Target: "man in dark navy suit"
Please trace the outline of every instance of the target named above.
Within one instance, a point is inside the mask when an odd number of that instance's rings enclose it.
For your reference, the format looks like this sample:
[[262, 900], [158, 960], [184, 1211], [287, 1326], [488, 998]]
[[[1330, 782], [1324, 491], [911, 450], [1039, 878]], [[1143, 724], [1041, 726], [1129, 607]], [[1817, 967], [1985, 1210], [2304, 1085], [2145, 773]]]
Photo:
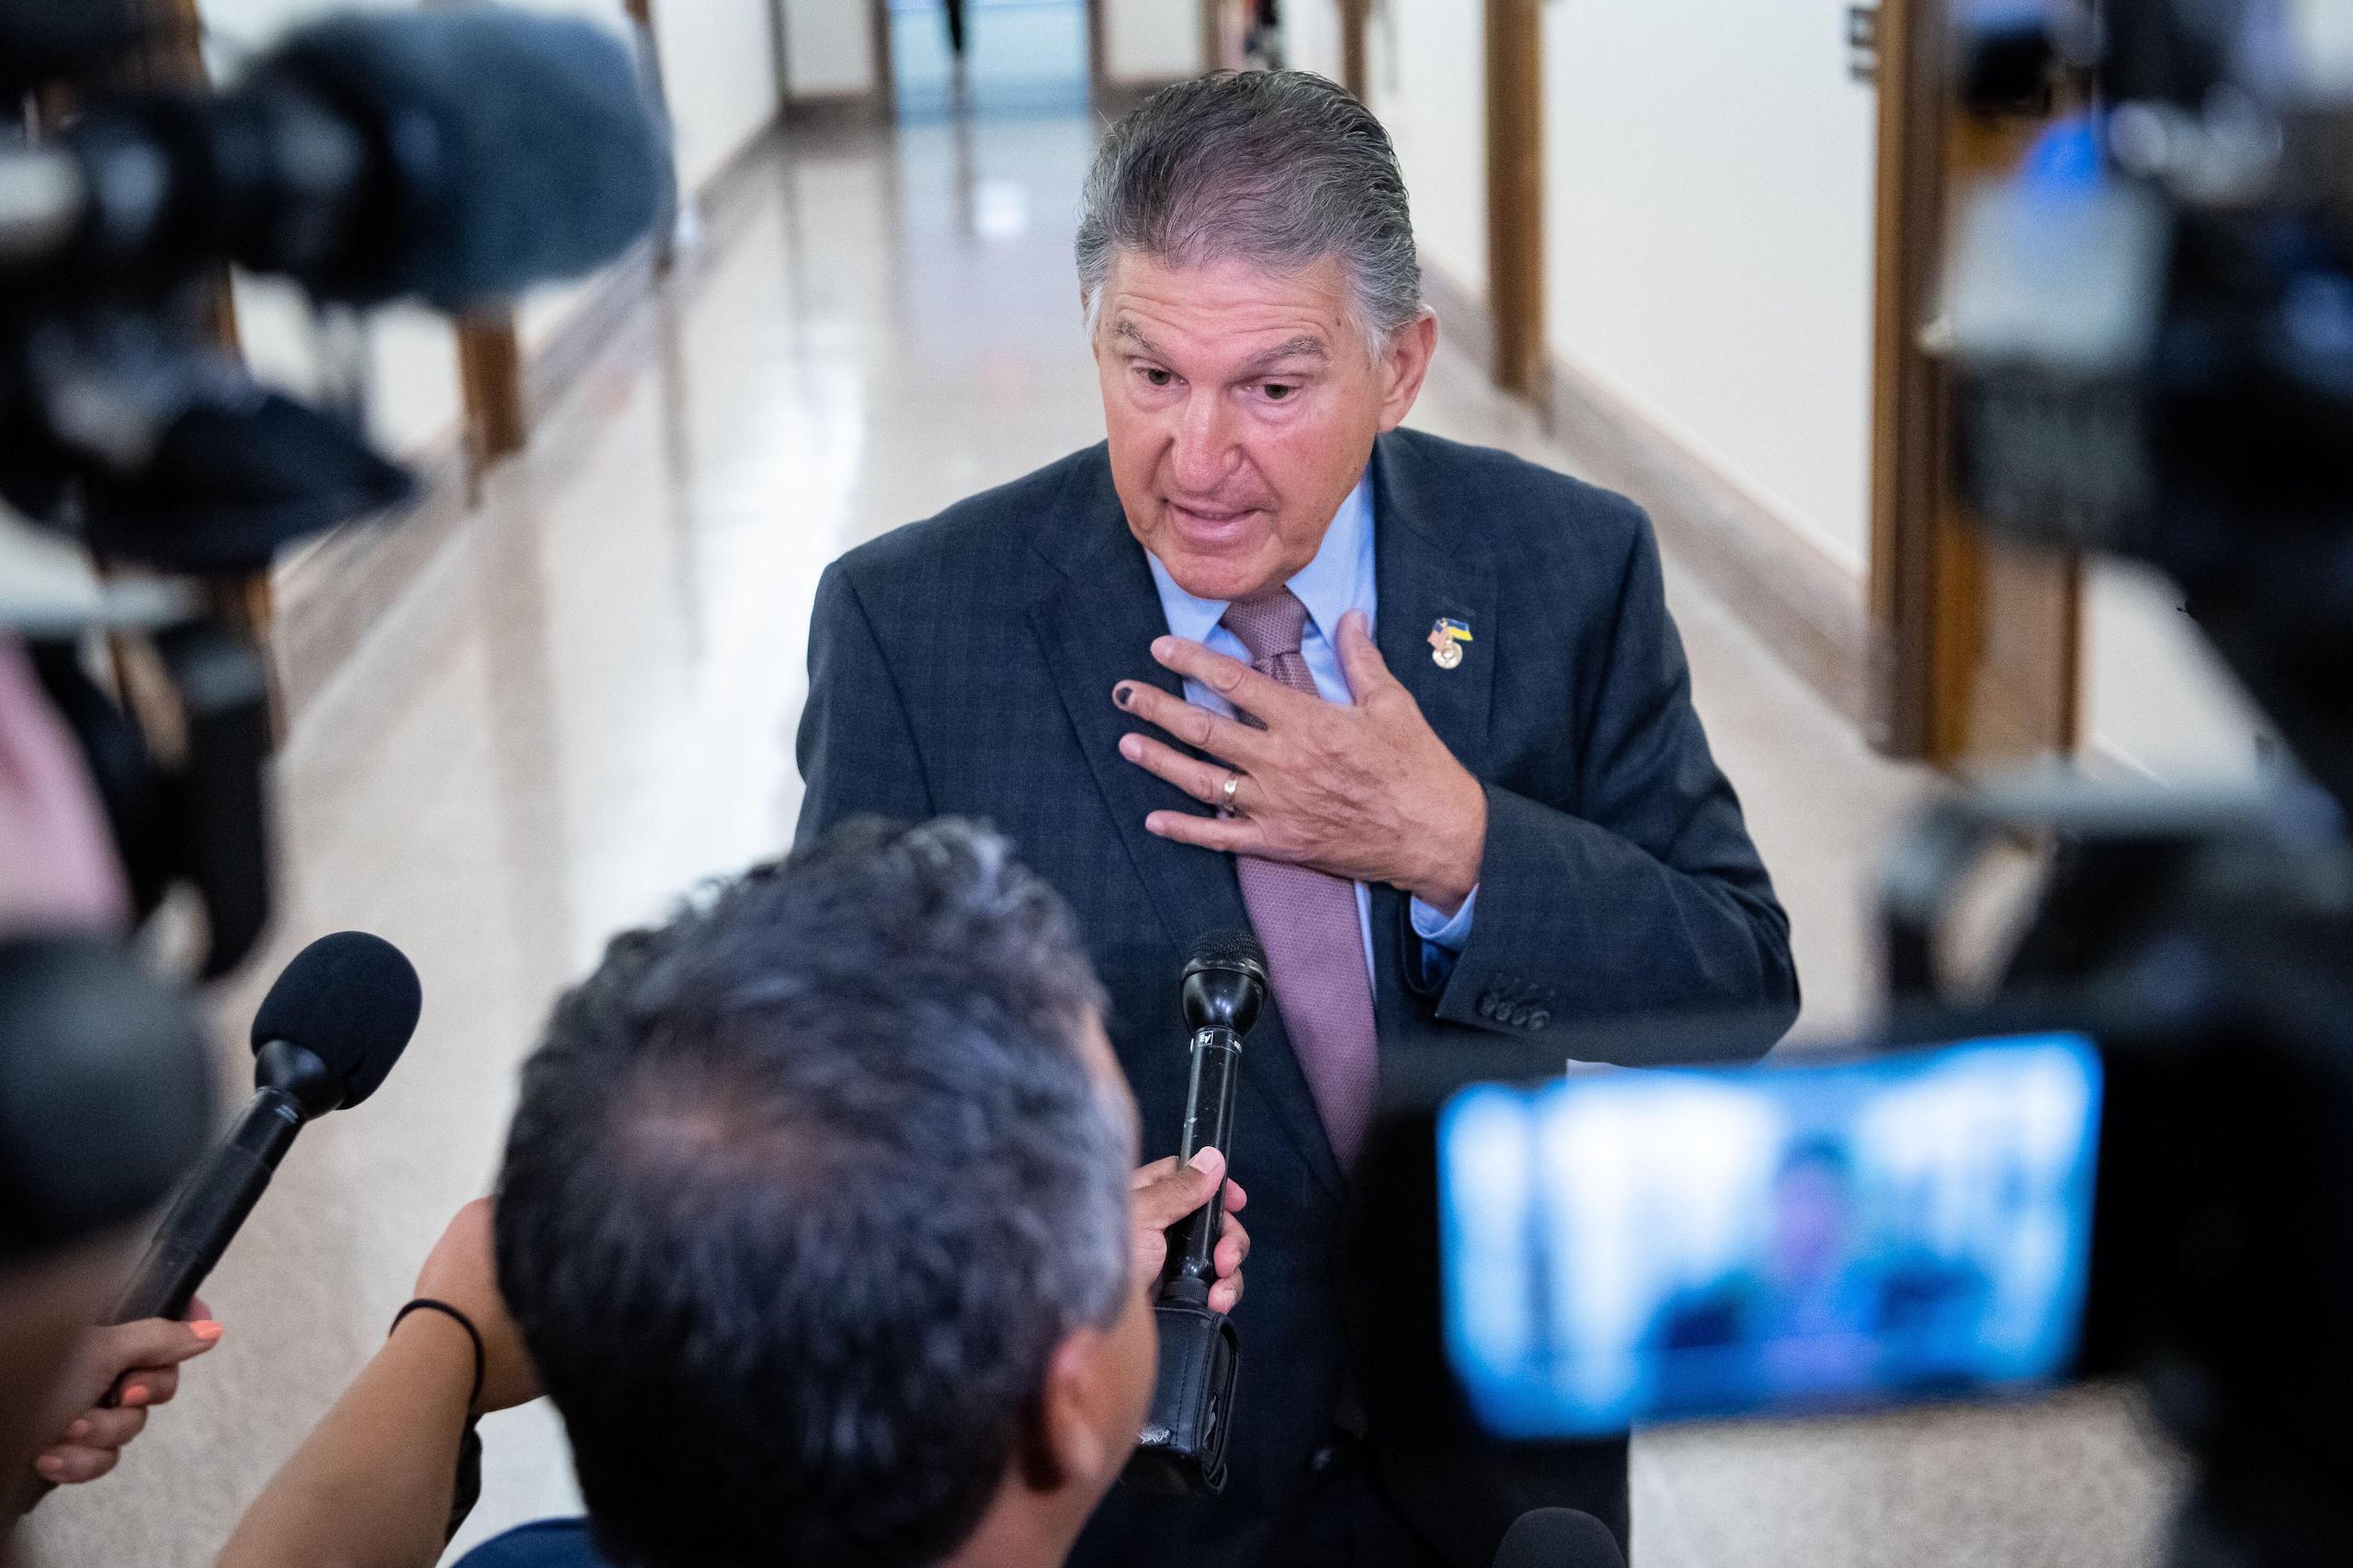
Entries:
[[1435, 351], [1401, 175], [1378, 121], [1321, 77], [1280, 73], [1210, 77], [1165, 91], [1108, 132], [1087, 181], [1077, 258], [1109, 441], [849, 552], [825, 574], [812, 622], [810, 697], [799, 737], [805, 837], [854, 812], [989, 818], [1071, 903], [1111, 1001], [1112, 1040], [1142, 1108], [1148, 1152], [1164, 1153], [1178, 1133], [1187, 1081], [1176, 975], [1196, 937], [1246, 922], [1268, 950], [1274, 1005], [1247, 1044], [1232, 1166], [1252, 1191], [1252, 1286], [1234, 1316], [1245, 1349], [1227, 1489], [1216, 1499], [1167, 1500], [1114, 1494], [1073, 1559], [1086, 1564], [1485, 1563], [1518, 1510], [1555, 1504], [1584, 1507], [1627, 1534], [1624, 1447], [1606, 1444], [1532, 1476], [1441, 1463], [1380, 1422], [1381, 1369], [1350, 1364], [1332, 1256], [1350, 1167], [1372, 1111], [1382, 1052], [1457, 1028], [1529, 1039], [1619, 1015], [1750, 1008], [1761, 1022], [1727, 1050], [1761, 1052], [1796, 1011], [1787, 923], [1694, 712], [1647, 520], [1625, 500], [1505, 455], [1402, 431]]

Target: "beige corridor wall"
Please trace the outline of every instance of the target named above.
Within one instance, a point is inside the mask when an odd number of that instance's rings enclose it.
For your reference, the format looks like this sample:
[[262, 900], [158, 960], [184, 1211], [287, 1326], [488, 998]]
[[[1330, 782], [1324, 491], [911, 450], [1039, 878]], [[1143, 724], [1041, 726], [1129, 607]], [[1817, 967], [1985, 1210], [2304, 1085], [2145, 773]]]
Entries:
[[678, 176], [683, 190], [697, 190], [773, 119], [779, 101], [775, 19], [769, 0], [655, 0], [654, 17], [676, 136]]
[[1287, 67], [1314, 72], [1338, 83], [1345, 78], [1344, 50], [1338, 0], [1283, 0], [1280, 9], [1284, 61]]
[[1488, 286], [1483, 6], [1470, 0], [1389, 0], [1375, 11], [1368, 29], [1368, 92], [1395, 146], [1413, 207], [1416, 233], [1426, 263], [1474, 299], [1484, 301]]
[[1202, 51], [1201, 17], [1197, 0], [1103, 0], [1106, 75], [1116, 84], [1158, 84], [1196, 74], [1207, 68]]
[[1873, 90], [1848, 76], [1844, 0], [1553, 0], [1543, 10], [1548, 336], [1553, 352], [1613, 391], [1784, 517], [1859, 580], [1867, 551], [1876, 101]]
[[785, 68], [788, 92], [794, 97], [833, 97], [870, 93], [877, 85], [870, 0], [779, 0], [783, 14]]

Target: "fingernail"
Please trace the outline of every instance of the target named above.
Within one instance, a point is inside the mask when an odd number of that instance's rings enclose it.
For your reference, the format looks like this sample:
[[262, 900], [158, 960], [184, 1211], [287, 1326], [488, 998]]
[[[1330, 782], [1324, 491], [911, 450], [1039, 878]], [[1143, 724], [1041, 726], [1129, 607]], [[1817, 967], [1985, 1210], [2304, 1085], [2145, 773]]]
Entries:
[[73, 1424], [66, 1435], [67, 1441], [77, 1440], [85, 1436], [90, 1429], [90, 1423], [85, 1419], [79, 1419]]
[[46, 1475], [54, 1478], [62, 1475], [64, 1470], [64, 1463], [62, 1459], [51, 1456], [44, 1456], [37, 1461], [37, 1469]]
[[209, 1344], [221, 1338], [224, 1331], [222, 1324], [212, 1320], [203, 1320], [190, 1324], [191, 1332], [199, 1339]]
[[1132, 687], [1124, 683], [1115, 687], [1114, 697], [1116, 704], [1124, 710], [1131, 706], [1132, 699]]
[[1175, 649], [1176, 640], [1172, 637], [1161, 637], [1155, 639], [1151, 645], [1151, 651], [1155, 659], [1164, 659]]
[[1142, 749], [1141, 737], [1131, 734], [1121, 737], [1119, 747], [1122, 756], [1131, 761], [1140, 761]]
[[1188, 1163], [1193, 1168], [1206, 1173], [1216, 1169], [1222, 1162], [1222, 1156], [1214, 1147], [1205, 1146], [1196, 1152]]
[[135, 1406], [143, 1403], [148, 1395], [148, 1390], [142, 1385], [134, 1385], [125, 1390], [121, 1397], [121, 1404], [125, 1406]]

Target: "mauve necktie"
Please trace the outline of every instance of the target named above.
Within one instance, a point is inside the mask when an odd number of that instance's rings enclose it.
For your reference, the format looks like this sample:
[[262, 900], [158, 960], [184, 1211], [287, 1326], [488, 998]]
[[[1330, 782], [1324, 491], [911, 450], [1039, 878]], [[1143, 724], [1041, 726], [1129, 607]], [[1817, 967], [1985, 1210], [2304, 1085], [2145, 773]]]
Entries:
[[[1270, 981], [1290, 1042], [1320, 1111], [1332, 1147], [1343, 1168], [1351, 1165], [1367, 1131], [1377, 1088], [1375, 1016], [1354, 883], [1309, 868], [1239, 856], [1236, 868], [1245, 907], [1268, 961]], [[1243, 642], [1258, 672], [1312, 698], [1320, 695], [1301, 650], [1308, 610], [1287, 586], [1259, 599], [1231, 603], [1222, 621]]]

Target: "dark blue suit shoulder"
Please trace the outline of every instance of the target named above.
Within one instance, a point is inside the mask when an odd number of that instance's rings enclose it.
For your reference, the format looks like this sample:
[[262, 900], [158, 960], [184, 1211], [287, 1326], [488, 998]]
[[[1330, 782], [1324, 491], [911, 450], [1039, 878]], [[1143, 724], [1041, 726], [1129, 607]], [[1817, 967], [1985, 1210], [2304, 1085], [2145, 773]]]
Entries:
[[929, 518], [898, 527], [846, 552], [835, 563], [867, 599], [890, 598], [904, 591], [933, 592], [948, 578], [1002, 585], [1009, 552], [1017, 547], [1025, 551], [1034, 530], [1064, 515], [1074, 497], [1108, 481], [1105, 449], [1098, 444], [955, 504]]
[[1475, 446], [1417, 431], [1401, 430], [1386, 437], [1396, 480], [1422, 494], [1442, 500], [1447, 512], [1478, 519], [1472, 538], [1511, 573], [1574, 563], [1590, 570], [1597, 562], [1621, 565], [1652, 534], [1644, 511], [1626, 496], [1497, 449]]

